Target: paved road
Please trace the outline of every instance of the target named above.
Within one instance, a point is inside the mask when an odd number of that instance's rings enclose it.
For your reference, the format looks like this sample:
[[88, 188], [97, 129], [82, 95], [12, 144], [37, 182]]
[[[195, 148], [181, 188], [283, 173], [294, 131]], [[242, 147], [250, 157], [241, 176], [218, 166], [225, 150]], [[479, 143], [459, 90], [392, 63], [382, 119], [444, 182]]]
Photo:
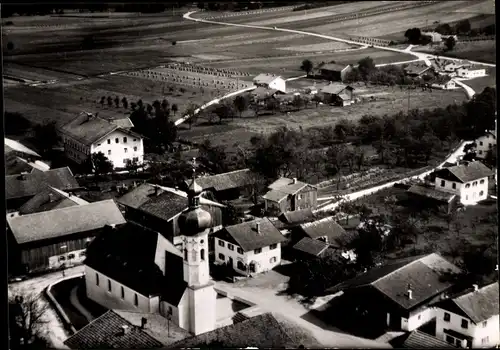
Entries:
[[[9, 284], [8, 289], [9, 296], [20, 294], [27, 294], [31, 293], [40, 294], [44, 296], [40, 301], [44, 304], [49, 303], [48, 300], [45, 296], [44, 290], [48, 285], [56, 282], [63, 278], [62, 272], [55, 272], [30, 279], [25, 281]], [[47, 322], [44, 333], [47, 338], [52, 344], [55, 349], [69, 349], [62, 343], [71, 335], [65, 330], [64, 326], [52, 305], [50, 303], [49, 307], [44, 315], [44, 318]], [[65, 269], [65, 276], [80, 275], [84, 271], [84, 267], [81, 265], [76, 267]]]
[[[260, 26], [254, 25], [230, 23], [214, 21], [191, 17], [191, 15], [199, 11], [191, 11], [184, 14], [182, 18], [189, 20], [198, 22], [240, 27], [267, 30], [286, 32], [319, 37], [325, 39], [337, 41], [351, 44], [360, 45], [359, 42], [321, 34], [303, 31], [274, 27]], [[424, 60], [428, 65], [428, 60], [437, 57], [448, 60], [461, 61], [462, 59], [452, 57], [440, 56], [424, 53], [411, 51], [411, 47], [406, 48], [405, 50], [389, 47], [373, 45], [372, 47], [381, 50], [410, 54], [416, 56], [420, 60]], [[491, 67], [496, 67], [495, 64], [486, 63], [474, 61], [470, 61], [471, 63], [484, 65]]]
[[469, 99], [472, 99], [475, 94], [476, 93], [474, 89], [473, 89], [469, 86], [465, 84], [459, 79], [454, 79], [455, 83], [463, 88], [466, 92]]
[[323, 321], [310, 314], [307, 315], [307, 321], [302, 317], [310, 311], [296, 299], [276, 295], [276, 288], [270, 288], [268, 289], [260, 287], [240, 285], [224, 282], [216, 282], [216, 288], [229, 293], [229, 295], [236, 296], [254, 303], [264, 311], [278, 313], [282, 315], [312, 333], [322, 346], [336, 348], [392, 348], [389, 344], [359, 337], [344, 333], [332, 326], [324, 323]]

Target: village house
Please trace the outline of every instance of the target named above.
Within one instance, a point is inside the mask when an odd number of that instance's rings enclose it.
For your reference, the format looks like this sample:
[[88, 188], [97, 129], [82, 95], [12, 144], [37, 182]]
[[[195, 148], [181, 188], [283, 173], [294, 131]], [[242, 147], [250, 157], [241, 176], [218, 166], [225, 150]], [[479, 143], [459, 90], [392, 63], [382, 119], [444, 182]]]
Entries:
[[295, 178], [291, 179], [282, 177], [268, 186], [269, 191], [263, 196], [265, 203], [265, 210], [271, 214], [277, 216], [285, 212], [309, 208], [315, 209], [317, 205], [317, 188], [304, 182], [299, 181]]
[[[182, 238], [178, 221], [180, 215], [187, 209], [186, 192], [166, 187], [145, 183], [133, 189], [121, 197], [116, 200], [120, 207], [121, 207], [127, 220], [160, 233], [176, 246], [180, 247]], [[222, 228], [222, 209], [224, 205], [215, 202], [201, 197], [200, 201], [202, 208], [210, 213], [212, 218], [211, 225], [211, 231]]]
[[78, 196], [58, 189], [50, 186], [46, 186], [45, 189], [40, 189], [40, 192], [20, 207], [17, 213], [19, 215], [24, 215], [31, 214], [74, 206], [88, 204], [88, 202]]
[[225, 227], [221, 230], [214, 233], [215, 243], [215, 261], [220, 264], [225, 264], [240, 274], [249, 275], [268, 271], [281, 264], [281, 244], [285, 239], [278, 229], [266, 218], [254, 220], [235, 225]]
[[331, 83], [321, 88], [320, 92], [324, 99], [325, 103], [329, 103], [340, 106], [347, 106], [352, 104], [354, 100], [353, 93], [354, 88], [348, 85], [337, 83]]
[[74, 176], [69, 167], [63, 167], [45, 171], [41, 171], [37, 169], [27, 174], [11, 175], [5, 176], [5, 195], [7, 208], [9, 211], [16, 210], [42, 190], [48, 185], [61, 190], [72, 191], [81, 188]]
[[257, 103], [261, 105], [264, 105], [267, 100], [281, 93], [283, 93], [276, 89], [272, 89], [262, 86], [260, 86], [250, 92], [250, 96], [252, 97], [254, 103]]
[[271, 217], [269, 218], [276, 228], [278, 228], [282, 234], [286, 235], [290, 234], [293, 229], [297, 227], [302, 223], [314, 221], [316, 218], [311, 208], [308, 208], [295, 211], [290, 211], [282, 213], [277, 217]]
[[[254, 195], [254, 187], [256, 180], [255, 174], [249, 169], [242, 169], [225, 173], [208, 176], [204, 176], [197, 178], [197, 183], [203, 190], [203, 197], [216, 201], [226, 201], [240, 198], [241, 196], [250, 197]], [[184, 184], [184, 188], [188, 188], [189, 182], [185, 180]]]
[[500, 342], [499, 317], [499, 284], [496, 282], [480, 288], [476, 284], [473, 290], [461, 294], [462, 295], [444, 300], [436, 304], [436, 337], [460, 348], [494, 348], [498, 346]]
[[253, 80], [255, 86], [260, 87], [277, 90], [283, 93], [286, 93], [286, 81], [280, 76], [278, 76], [274, 74], [264, 73], [260, 73], [262, 74], [257, 75]]
[[24, 272], [32, 272], [58, 268], [63, 266], [81, 263], [85, 258], [86, 249], [90, 241], [107, 225], [117, 225], [124, 224], [125, 220], [113, 200], [106, 200], [97, 202], [71, 206], [24, 215], [12, 214], [7, 214], [7, 219], [9, 243], [9, 255], [13, 264], [10, 268], [20, 267], [16, 271]]
[[385, 328], [381, 325], [394, 330], [412, 331], [435, 318], [434, 309], [430, 305], [446, 296], [453, 284], [448, 277], [454, 274], [460, 273], [460, 269], [435, 253], [428, 255], [401, 259], [380, 267], [373, 268], [361, 275], [326, 290], [329, 295], [343, 290], [343, 303], [346, 312], [351, 312], [356, 323]]
[[101, 152], [112, 162], [115, 168], [125, 168], [128, 163], [135, 162], [142, 165], [144, 152], [143, 139], [141, 135], [131, 131], [129, 127], [121, 127], [113, 120], [107, 120], [88, 113], [81, 113], [78, 117], [61, 127], [60, 131], [64, 145], [64, 150], [67, 158], [79, 164], [85, 163], [93, 154]]
[[430, 87], [439, 89], [448, 90], [454, 89], [457, 87], [455, 81], [455, 80], [448, 76], [444, 77], [443, 77], [437, 82], [430, 85], [432, 86]]
[[484, 159], [487, 157], [488, 151], [493, 150], [496, 146], [496, 121], [495, 123], [495, 130], [488, 131], [482, 136], [478, 138], [475, 142], [476, 146], [475, 147], [475, 154], [477, 158]]
[[452, 349], [456, 347], [448, 343], [422, 331], [418, 330], [415, 330], [409, 333], [406, 333], [390, 341], [390, 344], [395, 348], [423, 349]]
[[307, 260], [313, 258], [320, 258], [329, 252], [333, 252], [335, 250], [329, 244], [322, 241], [313, 239], [308, 237], [305, 237], [300, 240], [293, 246], [294, 254], [295, 258], [299, 260]]
[[404, 67], [404, 71], [407, 76], [414, 77], [419, 77], [423, 75], [424, 73], [429, 72], [432, 70], [432, 66], [428, 66], [425, 64], [415, 63], [411, 63]]
[[338, 81], [342, 82], [345, 81], [346, 75], [353, 70], [353, 66], [351, 65], [332, 63], [325, 63], [318, 68], [321, 78], [330, 81]]
[[457, 77], [468, 79], [472, 79], [478, 77], [482, 77], [486, 76], [486, 70], [483, 68], [479, 68], [474, 66], [470, 66], [468, 67], [461, 67], [457, 69], [456, 68], [456, 73]]
[[312, 239], [321, 241], [333, 247], [337, 248], [341, 248], [342, 244], [342, 240], [347, 232], [334, 220], [335, 219], [331, 216], [316, 221], [304, 223], [299, 226], [298, 233], [300, 239], [306, 237]]
[[130, 223], [122, 228], [111, 229], [96, 238], [88, 248], [85, 266], [86, 291], [89, 298], [109, 309], [117, 309], [157, 314], [170, 319], [176, 325], [192, 334], [196, 335], [214, 330], [216, 326], [216, 292], [210, 277], [208, 253], [208, 238], [212, 219], [210, 213], [200, 208], [200, 195], [202, 190], [193, 179], [189, 189], [187, 202], [190, 208], [179, 217], [179, 227], [183, 236], [180, 249], [176, 248], [171, 241], [160, 233]]
[[433, 208], [446, 208], [446, 212], [449, 213], [456, 209], [459, 196], [453, 193], [444, 192], [436, 189], [434, 187], [428, 186], [424, 184], [415, 184], [410, 187], [407, 191], [410, 197], [416, 199], [422, 207]]
[[473, 205], [480, 201], [488, 198], [488, 178], [494, 174], [494, 172], [479, 161], [475, 161], [465, 164], [463, 164], [441, 169], [435, 172], [435, 189], [444, 192], [455, 194], [460, 197], [460, 203], [467, 205]]

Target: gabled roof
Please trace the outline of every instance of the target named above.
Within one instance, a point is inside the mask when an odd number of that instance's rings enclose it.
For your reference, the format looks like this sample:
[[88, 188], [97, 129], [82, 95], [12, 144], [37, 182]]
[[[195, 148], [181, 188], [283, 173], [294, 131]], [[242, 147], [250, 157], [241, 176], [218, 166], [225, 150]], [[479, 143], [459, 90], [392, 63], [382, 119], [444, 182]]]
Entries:
[[247, 320], [224, 327], [189, 338], [183, 340], [179, 342], [172, 344], [171, 348], [198, 348], [207, 346], [221, 348], [244, 348], [250, 346], [262, 349], [265, 348], [296, 348], [301, 344], [297, 344], [287, 333], [274, 316], [270, 313], [266, 313], [251, 318]]
[[467, 164], [462, 164], [457, 166], [453, 166], [448, 168], [442, 169], [436, 172], [437, 177], [449, 180], [465, 183], [483, 178], [490, 176], [495, 173], [480, 161], [475, 161]]
[[[118, 203], [131, 208], [142, 211], [166, 221], [169, 221], [176, 216], [184, 211], [188, 207], [187, 194], [184, 192], [169, 188], [145, 183], [133, 189], [121, 197], [117, 199]], [[223, 207], [223, 205], [200, 197], [200, 204], [205, 205], [213, 205]]]
[[318, 68], [321, 70], [336, 71], [342, 72], [340, 71], [342, 71], [348, 67], [350, 66], [346, 64], [331, 63], [327, 63]]
[[[255, 174], [249, 169], [243, 169], [234, 171], [210, 176], [203, 176], [196, 179], [196, 183], [204, 190], [210, 189], [214, 189], [216, 191], [222, 191], [224, 190], [238, 188], [253, 184], [255, 181]], [[191, 180], [186, 180], [185, 183], [188, 186]]]
[[406, 74], [413, 75], [420, 75], [432, 68], [432, 66], [428, 66], [424, 64], [418, 64], [412, 63], [414, 64], [409, 64], [404, 70]]
[[335, 245], [335, 241], [343, 236], [346, 232], [334, 219], [333, 217], [327, 217], [322, 219], [312, 222], [305, 223], [300, 225], [301, 230], [309, 237], [313, 239], [316, 239], [323, 236], [327, 236], [330, 244]]
[[24, 173], [31, 173], [34, 169], [34, 167], [30, 165], [27, 161], [17, 156], [11, 152], [5, 155], [5, 175], [14, 175]]
[[269, 84], [278, 78], [283, 79], [281, 76], [279, 76], [272, 74], [266, 73], [262, 73], [258, 75], [253, 79], [254, 83], [261, 84]]
[[315, 217], [315, 215], [310, 207], [305, 209], [303, 209], [295, 211], [290, 211], [283, 213], [279, 216], [280, 221], [290, 225], [298, 224], [302, 224], [302, 223], [314, 221]]
[[[75, 334], [68, 338], [64, 343], [67, 346], [72, 349], [125, 349], [129, 348], [144, 349], [158, 348], [163, 346], [163, 344], [139, 328], [134, 326], [115, 311], [110, 310], [81, 329]], [[128, 332], [124, 335], [121, 334], [122, 326], [128, 326]]]
[[112, 199], [75, 206], [74, 206], [26, 215], [14, 216], [7, 215], [7, 222], [17, 243], [20, 244], [65, 236], [72, 234], [91, 231], [100, 229], [107, 225], [118, 225], [126, 222], [117, 206]]
[[[457, 306], [476, 324], [489, 319], [491, 317], [499, 314], [499, 283], [495, 282], [481, 288], [476, 291], [469, 292], [449, 300]], [[446, 309], [445, 303], [441, 303], [441, 307]]]
[[277, 190], [273, 190], [269, 191], [262, 197], [263, 199], [278, 203], [287, 197], [290, 194]]
[[37, 157], [41, 157], [38, 153], [25, 146], [19, 142], [8, 138], [4, 138], [5, 150], [6, 153], [13, 152], [23, 153], [29, 155]]
[[259, 98], [263, 98], [272, 96], [278, 92], [278, 90], [268, 88], [261, 86], [251, 91], [251, 95], [255, 96]]
[[347, 89], [348, 90], [355, 90], [351, 86], [339, 83], [332, 83], [330, 84], [325, 86], [319, 91], [322, 93], [337, 95]]
[[19, 210], [19, 214], [23, 215], [63, 208], [79, 205], [88, 204], [88, 202], [76, 196], [49, 186], [47, 187], [24, 204]]
[[64, 167], [41, 172], [43, 171], [35, 171], [31, 173], [22, 175], [10, 175], [5, 177], [6, 185], [6, 200], [33, 196], [38, 193], [44, 186], [49, 185], [55, 188], [66, 190], [76, 189], [80, 187], [73, 175], [69, 167]]
[[313, 187], [314, 188], [315, 187], [304, 182], [299, 181], [297, 180], [294, 184], [294, 179], [290, 179], [285, 177], [281, 177], [267, 187], [271, 190], [277, 190], [284, 193], [292, 195], [298, 192], [302, 189], [307, 186]]
[[[364, 287], [374, 288], [379, 293], [390, 299], [404, 309], [408, 310], [418, 306], [435, 296], [445, 291], [452, 286], [452, 282], [445, 278], [449, 273], [459, 273], [460, 269], [435, 253], [427, 255], [418, 257], [405, 258], [377, 268], [374, 268], [363, 274], [350, 280], [341, 283], [332, 288], [328, 288], [327, 292], [335, 292], [341, 290], [346, 290]], [[413, 292], [411, 300], [407, 294], [408, 286], [410, 286]]]
[[407, 192], [432, 199], [442, 202], [448, 203], [457, 195], [451, 193], [440, 191], [434, 188], [416, 184], [410, 187]]
[[[260, 218], [254, 220], [226, 227], [214, 233], [215, 237], [230, 241], [241, 247], [245, 252], [254, 250], [254, 249], [266, 247], [270, 245], [279, 243], [285, 240], [285, 239], [279, 230], [273, 225], [269, 219], [265, 218]], [[259, 232], [257, 232], [257, 224], [259, 224]]]
[[172, 305], [178, 305], [185, 291], [187, 285], [183, 278], [183, 264], [182, 255], [174, 245], [165, 238], [161, 249], [166, 250], [165, 275], [155, 262], [155, 258], [158, 241], [161, 236], [157, 233], [132, 223], [127, 224], [113, 229], [109, 228], [94, 239], [87, 249], [87, 257], [84, 263], [89, 267], [147, 297], [158, 296]]
[[440, 348], [457, 348], [449, 343], [443, 340], [441, 340], [435, 337], [425, 333], [418, 330], [414, 330], [416, 331], [411, 332], [407, 338], [402, 345], [403, 348], [412, 348], [416, 349], [429, 348], [439, 349]]
[[320, 255], [329, 248], [329, 244], [309, 237], [304, 237], [298, 242], [293, 246], [293, 249], [309, 254], [314, 256], [318, 256]]
[[134, 127], [134, 125], [130, 119], [131, 118], [121, 118], [117, 119], [114, 119], [110, 121], [115, 124], [120, 128], [125, 129], [129, 129]]
[[98, 141], [115, 130], [119, 130], [127, 134], [131, 134], [140, 138], [141, 136], [129, 130], [127, 127], [123, 128], [119, 127], [115, 121], [108, 120], [85, 113], [81, 113], [78, 117], [61, 127], [60, 130], [64, 133], [83, 143], [83, 144], [90, 145]]

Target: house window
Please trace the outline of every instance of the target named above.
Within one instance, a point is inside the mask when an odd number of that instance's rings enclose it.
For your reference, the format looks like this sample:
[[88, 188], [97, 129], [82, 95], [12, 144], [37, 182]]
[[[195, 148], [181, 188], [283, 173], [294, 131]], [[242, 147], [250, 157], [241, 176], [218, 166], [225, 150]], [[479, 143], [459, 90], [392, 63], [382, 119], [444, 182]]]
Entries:
[[68, 254], [68, 259], [74, 259], [75, 257], [76, 256], [72, 253], [70, 254]]
[[107, 143], [110, 144], [111, 144], [111, 140], [109, 139], [107, 139]]
[[125, 297], [125, 293], [124, 288], [125, 287], [121, 286], [121, 298], [124, 299]]
[[482, 155], [482, 150], [479, 150], [479, 154]]
[[272, 245], [271, 244], [269, 248], [271, 249], [269, 250], [273, 250], [277, 248], [277, 244], [273, 244]]
[[111, 155], [111, 150], [108, 150], [108, 155]]
[[477, 181], [474, 181], [472, 185], [473, 186], [477, 186]]
[[483, 178], [481, 181], [480, 179], [480, 184], [484, 184], [485, 180]]
[[481, 141], [479, 142], [480, 146], [483, 146], [483, 142]]
[[97, 146], [101, 146], [100, 142], [98, 145], [97, 143]]
[[260, 254], [262, 252], [262, 248], [258, 248], [254, 250], [255, 255], [256, 254]]
[[139, 158], [137, 157], [133, 157], [133, 161], [136, 162], [140, 161], [139, 160]]
[[481, 339], [482, 346], [483, 345], [488, 344], [489, 342], [489, 336], [485, 336], [487, 337]]
[[99, 283], [99, 276], [97, 272], [96, 274], [96, 286], [99, 286], [100, 281]]
[[444, 187], [445, 185], [445, 180], [441, 180], [441, 187]]
[[229, 244], [229, 242], [227, 248], [232, 251], [234, 251], [234, 245], [233, 244]]
[[138, 296], [136, 293], [134, 296], [134, 304], [137, 308], [138, 304]]
[[224, 254], [220, 253], [219, 252], [218, 258], [219, 256], [219, 259], [224, 261], [225, 259], [225, 258]]
[[278, 260], [277, 259], [276, 257], [272, 257], [271, 259], [270, 257], [270, 263], [274, 263]]
[[136, 147], [132, 148], [134, 149], [134, 153], [135, 152], [139, 149]]
[[130, 161], [130, 159], [128, 158], [124, 158], [123, 161], [124, 164], [128, 164]]
[[246, 271], [246, 268], [242, 261], [238, 261], [237, 264], [237, 268], [242, 271]]
[[487, 321], [483, 321], [485, 322], [482, 322], [482, 327], [485, 328], [487, 327]]
[[200, 258], [203, 262], [205, 259], [205, 249], [201, 249], [200, 254]]
[[184, 249], [184, 260], [188, 260], [188, 253], [187, 249]]
[[108, 278], [108, 292], [111, 292], [112, 291], [112, 287], [111, 282]]
[[464, 319], [462, 319], [461, 323], [461, 327], [465, 329], [469, 328], [468, 327], [468, 321]]
[[481, 196], [483, 196], [484, 195], [484, 191], [480, 191], [479, 194]]
[[223, 241], [222, 240], [218, 240], [218, 242], [219, 246], [224, 247], [225, 245]]
[[135, 137], [133, 140], [134, 142], [138, 140], [136, 139]]
[[446, 341], [451, 344], [454, 344], [454, 338], [448, 335], [446, 335]]
[[123, 137], [123, 143], [127, 143], [127, 137]]
[[465, 187], [466, 188], [470, 188], [470, 184], [466, 184]]
[[446, 322], [450, 322], [451, 316], [449, 313], [445, 312], [444, 315], [444, 321]]
[[60, 256], [59, 259], [59, 261], [65, 261], [66, 260], [65, 256]]
[[126, 148], [124, 148], [124, 153], [127, 153], [128, 151], [128, 149]]
[[238, 254], [243, 254], [244, 253], [242, 248], [238, 247], [237, 250]]
[[456, 189], [456, 183], [452, 183], [452, 188], [455, 189]]
[[119, 138], [115, 138], [115, 143], [119, 143]]

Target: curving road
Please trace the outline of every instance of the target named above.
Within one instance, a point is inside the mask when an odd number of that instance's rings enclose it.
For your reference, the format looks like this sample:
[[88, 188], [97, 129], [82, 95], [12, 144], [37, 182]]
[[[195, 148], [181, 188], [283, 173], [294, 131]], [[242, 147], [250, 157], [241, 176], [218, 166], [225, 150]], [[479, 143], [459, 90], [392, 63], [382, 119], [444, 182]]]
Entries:
[[[274, 27], [252, 25], [221, 22], [190, 17], [191, 15], [199, 11], [191, 11], [184, 14], [182, 18], [192, 21], [206, 23], [240, 27], [275, 31], [288, 32], [297, 34], [313, 36], [325, 39], [357, 45], [363, 45], [358, 42], [346, 39], [315, 33], [282, 28]], [[426, 61], [426, 65], [429, 59], [437, 58], [456, 61], [461, 61], [464, 59], [460, 59], [451, 57], [441, 56], [418, 52], [411, 51], [411, 46], [404, 50], [395, 48], [373, 45], [371, 46], [374, 48], [387, 51], [410, 54], [415, 56], [420, 60]], [[478, 64], [496, 68], [495, 64], [486, 63], [474, 61], [468, 61], [474, 64]]]

